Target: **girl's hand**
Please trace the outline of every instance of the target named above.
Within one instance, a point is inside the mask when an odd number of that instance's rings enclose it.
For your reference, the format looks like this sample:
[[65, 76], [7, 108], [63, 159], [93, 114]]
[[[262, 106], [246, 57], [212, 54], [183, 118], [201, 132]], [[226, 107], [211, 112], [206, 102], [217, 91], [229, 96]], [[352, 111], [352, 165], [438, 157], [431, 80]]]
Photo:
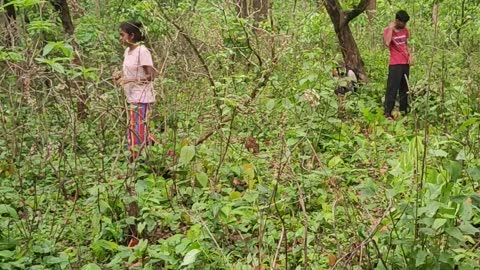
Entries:
[[122, 73], [119, 71], [117, 71], [112, 74], [112, 79], [115, 85], [121, 85], [122, 83], [123, 78], [122, 77]]

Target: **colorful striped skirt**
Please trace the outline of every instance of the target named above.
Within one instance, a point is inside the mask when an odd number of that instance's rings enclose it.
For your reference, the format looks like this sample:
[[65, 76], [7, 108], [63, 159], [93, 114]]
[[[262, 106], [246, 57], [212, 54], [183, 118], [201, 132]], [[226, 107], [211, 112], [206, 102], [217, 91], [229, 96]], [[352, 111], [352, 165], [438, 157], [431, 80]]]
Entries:
[[153, 137], [149, 134], [148, 123], [148, 112], [150, 104], [148, 103], [136, 103], [132, 104], [129, 104], [128, 111], [128, 128], [127, 132], [128, 148], [132, 154], [132, 158], [136, 159], [139, 153], [148, 145], [153, 141]]

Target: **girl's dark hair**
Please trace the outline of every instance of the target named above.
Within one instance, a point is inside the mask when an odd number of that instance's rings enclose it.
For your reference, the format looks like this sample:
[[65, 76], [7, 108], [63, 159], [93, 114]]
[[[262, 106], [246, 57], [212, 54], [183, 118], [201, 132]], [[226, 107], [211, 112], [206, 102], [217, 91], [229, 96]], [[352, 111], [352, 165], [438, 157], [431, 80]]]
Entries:
[[410, 17], [406, 11], [402, 10], [401, 10], [396, 13], [396, 19], [397, 19], [402, 22], [407, 23], [409, 21]]
[[136, 42], [144, 41], [145, 37], [142, 30], [143, 26], [141, 22], [135, 21], [127, 21], [129, 22], [124, 22], [120, 24], [120, 29], [129, 35], [133, 35], [133, 41]]

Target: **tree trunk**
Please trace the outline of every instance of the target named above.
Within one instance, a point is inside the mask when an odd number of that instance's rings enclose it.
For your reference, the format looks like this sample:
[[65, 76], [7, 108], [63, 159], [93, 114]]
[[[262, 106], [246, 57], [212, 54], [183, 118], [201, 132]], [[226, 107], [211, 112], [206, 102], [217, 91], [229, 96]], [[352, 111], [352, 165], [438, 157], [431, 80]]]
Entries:
[[368, 27], [370, 34], [371, 38], [370, 42], [370, 46], [374, 47], [377, 39], [377, 34], [375, 31], [374, 22], [376, 11], [376, 0], [369, 0], [368, 7], [367, 5], [366, 11], [368, 19]]
[[[71, 37], [74, 35], [74, 30], [75, 30], [68, 5], [67, 0], [50, 0], [55, 9], [58, 13], [62, 22], [63, 27], [66, 34]], [[84, 83], [80, 80], [75, 80], [68, 83], [73, 85], [70, 85], [75, 91], [78, 95], [77, 106], [77, 114], [78, 118], [82, 120], [86, 118], [87, 114], [87, 107], [86, 102], [88, 98], [87, 92], [82, 88]], [[81, 66], [80, 53], [80, 49], [78, 45], [74, 39], [70, 42], [74, 50], [74, 58], [72, 62], [73, 66]]]
[[237, 16], [243, 18], [249, 17], [248, 16], [248, 1], [246, 0], [236, 0], [236, 4]]
[[457, 42], [457, 46], [460, 46], [460, 39], [461, 29], [465, 23], [465, 0], [462, 0], [461, 7], [461, 14], [460, 21], [459, 25], [457, 29], [457, 37], [456, 35]]
[[374, 19], [376, 11], [376, 0], [369, 0], [368, 7], [367, 5], [366, 11], [368, 18], [369, 24], [371, 25]]
[[361, 0], [357, 6], [357, 7], [350, 11], [346, 12], [342, 10], [338, 1], [339, 0], [324, 0], [324, 4], [333, 24], [340, 46], [346, 67], [347, 67], [355, 71], [358, 75], [360, 80], [366, 81], [367, 77], [362, 59], [358, 48], [352, 33], [349, 27], [348, 23], [364, 11], [367, 7], [369, 0]]
[[16, 22], [16, 14], [15, 5], [9, 0], [5, 0], [3, 4], [6, 5], [5, 10], [6, 10], [5, 17], [5, 31], [6, 29], [5, 38], [7, 47], [13, 47], [15, 44]]
[[236, 6], [237, 16], [241, 17], [242, 18], [246, 18], [253, 15], [254, 21], [259, 22], [265, 20], [268, 16], [269, 4], [270, 0], [235, 0]]
[[65, 33], [66, 33], [70, 36], [74, 34], [74, 26], [71, 17], [67, 2], [66, 0], [51, 0], [51, 2], [55, 9], [59, 14]]
[[438, 21], [439, 11], [439, 3], [437, 2], [435, 3], [434, 4], [432, 8], [432, 23], [433, 25], [437, 25]]
[[349, 28], [348, 24], [338, 30], [340, 31], [336, 32], [336, 33], [340, 43], [340, 46], [344, 60], [345, 66], [355, 71], [359, 76], [362, 81], [368, 79], [365, 71], [364, 64], [350, 28]]
[[253, 0], [252, 7], [253, 11], [252, 13], [254, 16], [255, 21], [258, 22], [265, 20], [268, 16], [269, 2], [269, 0]]

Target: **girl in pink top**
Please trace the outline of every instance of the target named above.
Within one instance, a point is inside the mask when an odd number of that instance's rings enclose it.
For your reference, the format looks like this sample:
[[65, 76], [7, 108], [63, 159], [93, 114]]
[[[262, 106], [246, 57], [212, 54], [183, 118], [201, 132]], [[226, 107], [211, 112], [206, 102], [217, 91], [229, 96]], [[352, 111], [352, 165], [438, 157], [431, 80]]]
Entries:
[[155, 69], [150, 51], [141, 43], [144, 39], [142, 32], [142, 23], [133, 22], [125, 22], [120, 25], [120, 42], [127, 47], [124, 54], [122, 76], [120, 81], [123, 86], [128, 105], [128, 128], [127, 133], [128, 147], [132, 154], [130, 160], [133, 161], [137, 158], [139, 153], [152, 139], [148, 130], [148, 111], [155, 98], [153, 87], [153, 81], [155, 77]]

